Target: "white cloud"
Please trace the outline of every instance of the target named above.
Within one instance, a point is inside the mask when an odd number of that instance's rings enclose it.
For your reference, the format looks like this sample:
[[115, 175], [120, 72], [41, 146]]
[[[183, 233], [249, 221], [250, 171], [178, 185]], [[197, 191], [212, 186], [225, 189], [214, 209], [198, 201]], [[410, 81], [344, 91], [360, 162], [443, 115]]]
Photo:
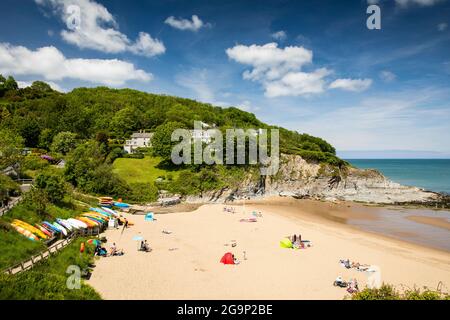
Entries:
[[244, 111], [253, 113], [261, 109], [257, 106], [254, 106], [249, 100], [245, 100], [238, 104], [237, 107], [238, 108]]
[[[92, 49], [109, 53], [118, 53], [128, 51], [139, 55], [151, 57], [162, 54], [166, 51], [164, 45], [160, 40], [152, 38], [148, 33], [141, 32], [138, 39], [134, 42], [130, 41], [127, 36], [119, 31], [116, 20], [113, 16], [103, 5], [91, 0], [74, 0], [70, 1], [60, 0], [35, 0], [38, 5], [49, 5], [54, 11], [61, 18], [67, 29], [61, 31], [61, 35], [64, 40], [81, 48], [85, 48]], [[72, 19], [74, 13], [70, 10], [73, 5], [78, 6], [80, 15], [79, 23], [75, 23], [76, 28], [72, 26], [71, 22], [76, 22], [76, 19]]]
[[173, 16], [168, 17], [164, 22], [174, 28], [181, 30], [187, 30], [196, 32], [197, 31], [203, 27], [204, 27], [208, 24], [204, 24], [204, 22], [196, 15], [192, 15], [192, 20], [184, 19], [179, 19]]
[[448, 25], [447, 23], [439, 23], [437, 27], [438, 31], [445, 31], [447, 29]]
[[431, 6], [437, 4], [437, 3], [443, 1], [441, 0], [395, 0], [396, 4], [400, 6], [405, 8], [411, 5], [427, 6]]
[[22, 46], [15, 46], [5, 43], [0, 43], [0, 73], [19, 75], [32, 75], [42, 77], [46, 80], [60, 80], [68, 78], [114, 86], [119, 86], [130, 80], [144, 81], [148, 81], [152, 79], [152, 75], [142, 70], [135, 68], [133, 64], [123, 61], [115, 59], [68, 59], [56, 48], [52, 46], [39, 48], [34, 51]]
[[379, 75], [382, 80], [386, 82], [390, 82], [394, 81], [397, 77], [393, 72], [386, 70], [382, 70]]
[[450, 151], [450, 144], [448, 139], [441, 139], [450, 135], [450, 127], [448, 123], [450, 119], [450, 111], [447, 104], [442, 104], [437, 101], [448, 101], [448, 90], [441, 91], [425, 88], [426, 89], [413, 90], [392, 94], [386, 94], [381, 97], [377, 96], [364, 98], [359, 102], [340, 108], [333, 108], [318, 111], [316, 106], [311, 110], [313, 117], [299, 117], [291, 116], [292, 120], [284, 125], [299, 131], [322, 137], [331, 143], [339, 150], [433, 150]]
[[331, 73], [331, 71], [325, 68], [321, 68], [309, 73], [303, 72], [290, 72], [288, 73], [278, 80], [274, 81], [269, 81], [264, 84], [266, 92], [266, 96], [270, 97], [287, 96], [304, 96], [321, 93], [325, 91], [325, 77]]
[[285, 31], [281, 30], [271, 34], [271, 37], [275, 39], [276, 40], [280, 41], [284, 41], [287, 37], [287, 35]]
[[358, 92], [366, 90], [370, 87], [372, 83], [372, 79], [337, 79], [331, 83], [329, 87], [329, 88], [334, 89], [342, 89], [342, 90]]
[[[279, 48], [277, 43], [270, 43], [263, 45], [252, 45], [248, 46], [242, 45], [237, 45], [226, 50], [228, 57], [236, 62], [253, 67], [243, 72], [243, 79], [254, 81], [261, 83], [265, 90], [265, 95], [269, 97], [290, 96], [305, 96], [322, 93], [326, 90], [326, 77], [333, 72], [325, 68], [321, 68], [308, 72], [302, 71], [303, 67], [312, 63], [313, 54], [312, 51], [300, 46], [290, 46], [283, 49]], [[358, 82], [362, 81], [367, 86], [369, 79], [361, 80], [353, 80], [349, 79], [354, 88], [363, 86]], [[341, 86], [338, 81], [337, 87], [345, 89], [350, 86]]]

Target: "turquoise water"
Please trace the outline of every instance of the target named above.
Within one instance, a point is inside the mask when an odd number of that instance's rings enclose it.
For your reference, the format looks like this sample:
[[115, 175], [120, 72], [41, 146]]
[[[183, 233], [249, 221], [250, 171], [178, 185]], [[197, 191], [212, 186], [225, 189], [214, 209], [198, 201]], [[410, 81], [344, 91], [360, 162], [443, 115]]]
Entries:
[[376, 169], [393, 181], [397, 182], [404, 185], [420, 187], [429, 190], [437, 192], [444, 192], [450, 194], [450, 159], [345, 159], [357, 168], [367, 168]]

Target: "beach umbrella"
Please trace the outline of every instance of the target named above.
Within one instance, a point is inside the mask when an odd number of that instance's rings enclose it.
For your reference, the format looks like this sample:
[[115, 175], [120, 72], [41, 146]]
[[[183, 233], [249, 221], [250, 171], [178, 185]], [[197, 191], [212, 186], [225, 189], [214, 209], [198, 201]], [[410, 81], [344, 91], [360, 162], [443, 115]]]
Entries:
[[95, 239], [89, 239], [87, 242], [87, 243], [92, 244], [96, 246], [101, 244], [101, 242], [99, 240]]

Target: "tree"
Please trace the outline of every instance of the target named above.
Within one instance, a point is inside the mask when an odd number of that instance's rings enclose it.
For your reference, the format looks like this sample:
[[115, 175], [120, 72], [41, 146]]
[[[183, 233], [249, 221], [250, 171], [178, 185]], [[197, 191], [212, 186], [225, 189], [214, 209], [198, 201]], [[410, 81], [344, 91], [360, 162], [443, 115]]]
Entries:
[[5, 175], [0, 174], [0, 204], [8, 201], [10, 196], [13, 194], [18, 194], [20, 191], [19, 185], [12, 180], [12, 179]]
[[126, 107], [117, 112], [112, 118], [110, 123], [111, 127], [111, 131], [115, 133], [119, 137], [123, 137], [128, 134], [140, 127], [142, 117], [140, 112], [134, 107]]
[[58, 203], [62, 201], [66, 193], [66, 187], [65, 182], [61, 176], [55, 173], [48, 171], [44, 171], [37, 176], [35, 180], [35, 186], [40, 189], [45, 193], [47, 199], [52, 203]]
[[33, 148], [38, 146], [40, 133], [40, 128], [38, 123], [34, 118], [32, 115], [29, 115], [23, 119], [20, 125], [20, 133], [23, 138], [24, 138], [25, 142], [25, 146]]
[[0, 130], [0, 169], [5, 169], [6, 167], [20, 163], [23, 158], [22, 151], [24, 144], [23, 138], [12, 131], [8, 129]]
[[50, 85], [42, 81], [34, 81], [31, 86], [30, 88], [36, 91], [43, 92], [52, 92], [53, 90], [50, 86]]
[[60, 132], [54, 137], [53, 142], [51, 146], [51, 150], [54, 152], [60, 153], [64, 155], [68, 154], [71, 150], [75, 149], [76, 145], [77, 145], [76, 134], [69, 132]]
[[98, 142], [94, 141], [89, 141], [79, 146], [69, 154], [65, 168], [65, 178], [75, 186], [85, 192], [90, 193], [108, 195], [106, 194], [122, 196], [129, 192], [128, 187], [125, 182], [120, 179], [117, 175], [113, 173], [112, 166], [105, 162], [106, 155], [102, 151]]
[[41, 148], [49, 150], [51, 146], [53, 139], [53, 132], [51, 129], [47, 128], [45, 128], [45, 129], [41, 131], [39, 138], [39, 148]]
[[29, 207], [33, 208], [40, 217], [45, 217], [46, 215], [46, 209], [49, 202], [47, 195], [44, 190], [37, 188], [32, 188], [30, 191], [25, 194], [25, 202]]
[[100, 132], [97, 132], [95, 139], [104, 150], [105, 154], [109, 152], [109, 136], [107, 133], [103, 131], [98, 131]]
[[18, 85], [14, 78], [12, 76], [8, 76], [8, 77], [4, 83], [4, 87], [6, 91], [14, 90], [18, 90]]
[[152, 148], [154, 155], [162, 157], [163, 159], [167, 161], [171, 159], [172, 148], [180, 142], [171, 142], [171, 136], [174, 130], [184, 128], [186, 127], [183, 124], [178, 122], [168, 122], [164, 124], [157, 127], [152, 138]]

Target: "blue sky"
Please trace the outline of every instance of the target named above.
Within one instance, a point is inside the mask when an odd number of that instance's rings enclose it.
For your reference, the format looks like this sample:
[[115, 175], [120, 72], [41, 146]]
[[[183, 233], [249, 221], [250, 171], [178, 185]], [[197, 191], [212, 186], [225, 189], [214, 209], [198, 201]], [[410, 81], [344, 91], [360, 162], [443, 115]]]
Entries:
[[[119, 88], [128, 87], [150, 92], [182, 96], [222, 106], [236, 106], [254, 113], [263, 121], [325, 138], [341, 151], [375, 151], [388, 157], [391, 150], [405, 150], [414, 158], [414, 150], [422, 155], [429, 151], [433, 156], [450, 155], [450, 0], [369, 0], [370, 4], [375, 3], [381, 8], [381, 30], [369, 30], [366, 26], [368, 0], [340, 1], [198, 1], [3, 0], [0, 23], [0, 74], [12, 74], [24, 87], [34, 80], [45, 80], [60, 90], [69, 91], [74, 87], [106, 85]], [[81, 20], [74, 20], [71, 5], [78, 5]]]

